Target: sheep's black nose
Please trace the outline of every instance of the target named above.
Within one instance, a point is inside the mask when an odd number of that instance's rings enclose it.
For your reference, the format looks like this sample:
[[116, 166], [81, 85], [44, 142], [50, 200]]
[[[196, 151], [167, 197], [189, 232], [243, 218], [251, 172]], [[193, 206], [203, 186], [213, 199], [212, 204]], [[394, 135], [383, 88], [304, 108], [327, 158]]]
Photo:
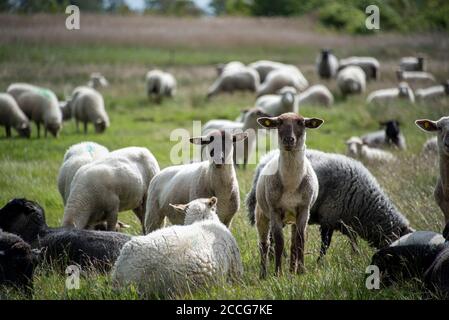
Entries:
[[288, 145], [292, 145], [294, 142], [294, 138], [292, 137], [284, 137], [283, 139], [283, 143]]

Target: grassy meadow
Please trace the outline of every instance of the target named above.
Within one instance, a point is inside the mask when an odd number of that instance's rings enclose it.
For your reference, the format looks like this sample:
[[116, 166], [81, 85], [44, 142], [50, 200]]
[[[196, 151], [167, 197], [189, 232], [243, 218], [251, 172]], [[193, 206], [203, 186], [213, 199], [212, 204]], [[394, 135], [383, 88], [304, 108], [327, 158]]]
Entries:
[[[256, 97], [248, 92], [217, 96], [209, 101], [205, 99], [207, 88], [216, 78], [214, 63], [238, 60], [247, 63], [261, 58], [296, 64], [311, 84], [322, 83], [328, 86], [337, 98], [332, 108], [305, 106], [300, 111], [303, 115], [321, 117], [326, 121], [321, 129], [308, 133], [307, 147], [330, 152], [344, 153], [346, 138], [379, 129], [379, 121], [396, 118], [400, 120], [409, 150], [397, 154], [400, 163], [370, 169], [396, 205], [415, 229], [441, 231], [443, 226], [443, 216], [433, 199], [433, 190], [438, 171], [436, 159], [423, 157], [421, 150], [423, 142], [430, 137], [414, 125], [414, 120], [423, 117], [435, 119], [448, 113], [449, 99], [433, 104], [400, 104], [384, 108], [365, 106], [366, 95], [374, 89], [393, 87], [396, 82], [394, 74], [401, 56], [423, 53], [429, 62], [428, 68], [440, 80], [449, 78], [449, 37], [441, 34], [383, 34], [353, 37], [321, 30], [309, 19], [246, 19], [240, 18], [192, 19], [121, 16], [114, 17], [87, 15], [82, 18], [80, 31], [69, 31], [65, 29], [63, 16], [18, 16], [0, 15], [0, 91], [4, 91], [11, 82], [28, 82], [51, 88], [62, 100], [76, 86], [87, 82], [90, 72], [102, 72], [111, 84], [102, 90], [111, 122], [110, 128], [102, 135], [93, 134], [91, 126], [88, 134], [76, 133], [74, 122], [66, 122], [59, 138], [37, 139], [34, 125], [31, 139], [5, 139], [4, 131], [0, 131], [0, 207], [14, 197], [25, 197], [39, 202], [46, 210], [47, 221], [50, 226], [60, 226], [64, 209], [56, 184], [57, 174], [65, 151], [73, 144], [83, 141], [96, 141], [112, 150], [129, 146], [148, 147], [159, 161], [161, 168], [170, 166], [170, 150], [178, 141], [170, 141], [170, 133], [177, 128], [192, 129], [192, 120], [206, 121], [213, 118], [235, 119], [241, 110], [253, 104]], [[374, 250], [361, 240], [359, 254], [353, 253], [346, 237], [336, 234], [324, 262], [317, 263], [320, 240], [317, 226], [309, 226], [306, 247], [306, 273], [300, 276], [290, 275], [286, 267], [283, 277], [274, 277], [272, 263], [269, 277], [262, 281], [258, 278], [259, 260], [256, 230], [247, 222], [244, 199], [250, 188], [255, 165], [237, 172], [241, 195], [241, 208], [235, 216], [231, 229], [240, 247], [245, 271], [243, 279], [237, 283], [221, 283], [201, 291], [178, 297], [188, 299], [413, 299], [421, 297], [419, 281], [412, 281], [379, 290], [365, 289], [365, 272]], [[366, 94], [345, 99], [340, 96], [334, 81], [320, 81], [313, 66], [320, 47], [331, 47], [339, 58], [351, 55], [373, 55], [381, 61], [381, 80], [368, 83]], [[139, 299], [135, 290], [113, 291], [109, 276], [93, 274], [83, 276], [80, 290], [65, 290], [65, 277], [49, 268], [37, 269], [34, 280], [34, 299]], [[146, 72], [156, 66], [172, 72], [178, 80], [178, 94], [174, 99], [155, 104], [146, 97], [144, 79]], [[122, 212], [118, 218], [132, 226], [125, 231], [137, 235], [141, 227], [132, 212]], [[3, 292], [3, 298], [19, 299], [24, 297], [13, 291]], [[291, 234], [285, 230], [286, 239]]]

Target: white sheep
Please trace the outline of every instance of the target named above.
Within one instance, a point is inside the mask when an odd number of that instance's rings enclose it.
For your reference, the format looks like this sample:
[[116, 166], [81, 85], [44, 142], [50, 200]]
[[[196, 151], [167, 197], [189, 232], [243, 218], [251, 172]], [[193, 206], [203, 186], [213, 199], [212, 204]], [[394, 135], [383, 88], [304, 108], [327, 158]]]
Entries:
[[417, 89], [422, 87], [425, 86], [434, 84], [436, 81], [435, 77], [430, 73], [429, 72], [419, 71], [406, 71], [398, 70], [397, 69], [396, 74], [398, 81], [404, 81], [408, 83], [412, 88]]
[[416, 90], [416, 97], [421, 101], [427, 101], [440, 99], [449, 96], [449, 80], [447, 80], [447, 81], [440, 85], [426, 88], [423, 88]]
[[84, 165], [98, 159], [102, 158], [108, 154], [109, 150], [105, 147], [94, 142], [81, 142], [70, 147], [66, 152], [64, 156], [63, 161], [58, 174], [58, 189], [65, 205], [70, 192], [70, 185], [78, 169]]
[[173, 297], [222, 280], [238, 280], [243, 274], [243, 268], [239, 249], [236, 241], [229, 230], [221, 223], [216, 214], [217, 206], [217, 198], [213, 197], [209, 199], [196, 199], [185, 205], [170, 205], [184, 217], [184, 225], [172, 226], [153, 232], [145, 236], [135, 237], [124, 245], [113, 269], [112, 278], [116, 286], [121, 287], [135, 286], [140, 294], [152, 297]]
[[8, 93], [13, 96], [16, 101], [17, 101], [20, 95], [25, 92], [35, 91], [39, 89], [39, 87], [31, 84], [25, 83], [13, 83], [7, 87], [7, 93]]
[[90, 74], [90, 79], [87, 84], [87, 86], [97, 90], [101, 88], [102, 87], [106, 87], [110, 84], [102, 74], [98, 72], [95, 72]]
[[402, 82], [395, 88], [383, 89], [374, 91], [368, 95], [367, 100], [366, 99], [367, 104], [384, 105], [389, 105], [396, 102], [400, 100], [404, 100], [414, 104], [415, 100], [413, 91], [410, 87], [406, 82]]
[[6, 133], [6, 137], [11, 137], [11, 127], [17, 131], [20, 136], [29, 138], [31, 134], [30, 125], [29, 120], [19, 107], [13, 96], [7, 93], [0, 93], [0, 125], [5, 127]]
[[218, 77], [219, 76], [225, 71], [229, 71], [235, 69], [245, 68], [245, 66], [242, 62], [238, 61], [233, 61], [223, 64], [218, 64], [216, 67]]
[[225, 225], [229, 226], [234, 215], [238, 211], [240, 204], [239, 186], [234, 167], [233, 158], [234, 149], [233, 144], [243, 140], [247, 137], [247, 133], [240, 133], [232, 134], [226, 131], [214, 131], [205, 136], [191, 138], [190, 143], [198, 145], [207, 145], [205, 149], [208, 159], [206, 161], [168, 167], [164, 169], [153, 178], [148, 189], [148, 197], [145, 218], [145, 232], [149, 233], [163, 226], [165, 217], [169, 219], [172, 224], [182, 224], [184, 217], [170, 207], [169, 203], [186, 203], [197, 198], [214, 196], [218, 198], [218, 216]]
[[375, 148], [370, 147], [364, 144], [362, 140], [358, 137], [352, 137], [346, 142], [347, 146], [347, 151], [346, 155], [355, 159], [358, 159], [365, 163], [374, 164], [379, 164], [392, 162], [398, 159], [390, 152]]
[[258, 88], [260, 84], [260, 80], [259, 75], [254, 69], [243, 66], [241, 67], [236, 67], [228, 68], [222, 72], [212, 85], [208, 88], [207, 98], [210, 98], [215, 95], [222, 92], [227, 92], [232, 93], [236, 91], [248, 91], [255, 92]]
[[361, 67], [357, 66], [350, 65], [343, 69], [338, 72], [337, 77], [337, 84], [342, 94], [345, 95], [359, 93], [363, 93], [366, 88], [366, 76], [364, 71]]
[[299, 94], [297, 98], [296, 111], [297, 112], [300, 105], [315, 105], [329, 107], [333, 105], [334, 99], [333, 95], [327, 87], [323, 85], [319, 84], [320, 85], [314, 85], [310, 87], [303, 92]]
[[284, 87], [289, 86], [293, 87], [299, 91], [304, 91], [308, 87], [309, 83], [297, 67], [292, 65], [286, 65], [280, 68], [275, 69], [268, 73], [264, 82], [260, 86], [257, 91], [257, 96], [259, 97], [268, 94], [273, 94], [275, 93]]
[[380, 65], [379, 61], [375, 58], [371, 57], [360, 57], [354, 56], [339, 60], [339, 70], [346, 68], [348, 66], [358, 66], [364, 71], [366, 76], [366, 80], [374, 79], [375, 80], [379, 79], [380, 75]]
[[405, 71], [424, 71], [424, 58], [422, 57], [402, 57], [400, 61], [400, 70]]
[[97, 91], [89, 87], [78, 87], [74, 92], [70, 101], [70, 107], [72, 115], [75, 120], [77, 132], [79, 129], [79, 122], [82, 122], [84, 127], [84, 133], [87, 134], [87, 126], [89, 122], [93, 124], [96, 132], [99, 133], [103, 133], [110, 124], [109, 117], [105, 109], [103, 96]]
[[316, 64], [317, 72], [320, 78], [324, 79], [328, 79], [333, 78], [337, 75], [339, 64], [338, 60], [335, 55], [332, 54], [331, 50], [327, 49], [323, 49], [320, 54], [317, 58], [316, 60]]
[[25, 91], [18, 96], [17, 103], [20, 108], [28, 118], [36, 123], [37, 129], [37, 137], [40, 137], [40, 125], [43, 124], [45, 136], [46, 138], [48, 130], [53, 136], [58, 137], [62, 126], [62, 114], [59, 106], [59, 102], [55, 94], [51, 90], [43, 88], [36, 88], [29, 91]]
[[177, 82], [174, 76], [169, 73], [156, 69], [148, 72], [146, 76], [146, 88], [148, 97], [153, 97], [158, 103], [165, 97], [171, 97], [175, 96], [177, 88]]
[[270, 72], [274, 70], [279, 69], [285, 66], [285, 64], [278, 62], [266, 60], [259, 60], [248, 65], [248, 67], [255, 69], [258, 73], [262, 84], [265, 81], [266, 77]]
[[129, 147], [114, 151], [103, 157], [79, 168], [74, 177], [70, 186], [70, 191], [65, 208], [62, 226], [67, 227], [74, 227], [78, 229], [91, 229], [96, 225], [105, 221], [107, 225], [107, 230], [112, 231], [116, 229], [119, 212], [132, 209], [143, 225], [143, 221], [146, 205], [147, 192], [148, 186], [153, 177], [160, 171], [158, 162], [147, 148]]
[[264, 95], [258, 98], [255, 103], [255, 106], [262, 109], [266, 114], [273, 116], [278, 116], [284, 113], [293, 112], [296, 98], [295, 100], [296, 95], [291, 89], [296, 90], [291, 87], [286, 87], [282, 89], [282, 93], [278, 94], [272, 94]]

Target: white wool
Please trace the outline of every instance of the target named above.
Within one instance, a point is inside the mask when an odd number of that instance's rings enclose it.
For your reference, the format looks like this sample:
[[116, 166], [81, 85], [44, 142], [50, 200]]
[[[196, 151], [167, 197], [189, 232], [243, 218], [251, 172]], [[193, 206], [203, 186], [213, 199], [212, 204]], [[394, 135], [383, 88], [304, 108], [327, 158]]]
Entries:
[[439, 233], [434, 232], [430, 231], [416, 231], [403, 236], [397, 240], [393, 242], [390, 246], [392, 247], [396, 246], [415, 245], [437, 245], [445, 243], [445, 238]]
[[359, 93], [363, 93], [366, 88], [366, 75], [364, 71], [360, 67], [351, 65], [341, 70], [337, 75], [337, 84], [339, 88], [343, 95], [350, 94]]
[[[297, 102], [297, 106], [304, 105], [316, 105], [328, 107], [334, 104], [334, 98], [332, 94], [326, 86], [318, 84], [320, 85], [314, 85], [310, 87], [303, 92], [298, 95]], [[298, 112], [298, 110], [295, 111]]]
[[274, 94], [285, 86], [289, 86], [293, 87], [299, 91], [303, 91], [310, 85], [306, 79], [297, 67], [292, 65], [286, 65], [281, 68], [275, 69], [268, 73], [264, 83], [263, 82], [257, 91], [257, 96], [262, 96], [268, 94]]

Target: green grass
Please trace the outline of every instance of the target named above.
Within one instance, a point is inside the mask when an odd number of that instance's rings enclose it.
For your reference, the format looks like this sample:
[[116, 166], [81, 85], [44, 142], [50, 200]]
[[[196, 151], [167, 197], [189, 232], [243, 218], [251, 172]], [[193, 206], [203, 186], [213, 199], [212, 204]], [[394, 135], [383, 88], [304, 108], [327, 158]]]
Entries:
[[[247, 62], [261, 58], [269, 58], [299, 64], [311, 82], [318, 83], [313, 67], [315, 51], [307, 47], [270, 49], [271, 56], [260, 48], [211, 49], [197, 50], [181, 48], [170, 58], [168, 49], [110, 46], [83, 46], [76, 48], [69, 46], [47, 46], [20, 44], [3, 45], [0, 51], [0, 92], [12, 81], [26, 81], [47, 86], [55, 90], [60, 98], [67, 90], [87, 81], [87, 75], [92, 71], [101, 70], [112, 85], [103, 91], [112, 126], [102, 136], [91, 132], [86, 135], [76, 133], [73, 122], [65, 123], [60, 139], [35, 139], [35, 129], [31, 140], [0, 138], [0, 206], [13, 197], [24, 197], [38, 201], [45, 208], [49, 225], [59, 226], [63, 215], [63, 205], [55, 182], [64, 153], [72, 144], [89, 140], [103, 144], [111, 150], [128, 146], [140, 146], [149, 148], [157, 158], [162, 168], [170, 165], [169, 152], [176, 141], [169, 141], [171, 130], [178, 128], [192, 129], [192, 121], [219, 118], [234, 119], [241, 110], [254, 103], [254, 95], [243, 93], [220, 96], [210, 101], [205, 101], [205, 91], [216, 75], [211, 64], [234, 59]], [[243, 279], [235, 284], [224, 282], [178, 298], [200, 299], [412, 299], [420, 297], [421, 283], [414, 281], [379, 290], [370, 291], [365, 288], [365, 270], [374, 251], [364, 241], [360, 241], [360, 254], [353, 253], [346, 238], [337, 233], [324, 263], [317, 263], [320, 239], [317, 226], [309, 227], [306, 248], [306, 274], [298, 276], [290, 275], [286, 268], [283, 277], [270, 277], [262, 282], [258, 277], [259, 261], [256, 230], [248, 224], [243, 203], [246, 194], [250, 189], [254, 165], [246, 171], [238, 170], [241, 198], [241, 208], [235, 217], [231, 229], [240, 247], [245, 271]], [[448, 103], [422, 106], [396, 105], [386, 109], [366, 107], [364, 95], [343, 99], [339, 96], [334, 82], [327, 83], [336, 95], [337, 104], [329, 109], [309, 106], [301, 109], [303, 115], [321, 117], [326, 121], [322, 128], [308, 134], [307, 147], [326, 151], [343, 153], [345, 149], [344, 141], [351, 136], [378, 129], [378, 121], [399, 117], [410, 148], [399, 155], [401, 163], [388, 167], [370, 168], [393, 201], [417, 229], [442, 231], [442, 214], [435, 204], [432, 195], [437, 172], [436, 162], [424, 160], [420, 153], [422, 144], [429, 136], [417, 129], [412, 121], [422, 117], [437, 118], [446, 113]], [[83, 275], [80, 290], [65, 291], [65, 276], [47, 267], [42, 267], [37, 270], [34, 280], [34, 299], [139, 299], [135, 290], [116, 291], [112, 288], [109, 276], [94, 274]], [[178, 78], [179, 92], [174, 100], [166, 100], [160, 105], [153, 104], [145, 97], [143, 77], [149, 65], [168, 65]], [[120, 220], [131, 225], [127, 232], [138, 235], [140, 228], [138, 221], [131, 212], [120, 213]], [[368, 89], [393, 86], [393, 70], [382, 70], [383, 82], [369, 84]], [[12, 299], [25, 298], [16, 292], [3, 292], [3, 296]], [[378, 58], [391, 62], [393, 57], [385, 53]], [[402, 49], [393, 46], [394, 57]], [[445, 76], [441, 70], [438, 76]]]

